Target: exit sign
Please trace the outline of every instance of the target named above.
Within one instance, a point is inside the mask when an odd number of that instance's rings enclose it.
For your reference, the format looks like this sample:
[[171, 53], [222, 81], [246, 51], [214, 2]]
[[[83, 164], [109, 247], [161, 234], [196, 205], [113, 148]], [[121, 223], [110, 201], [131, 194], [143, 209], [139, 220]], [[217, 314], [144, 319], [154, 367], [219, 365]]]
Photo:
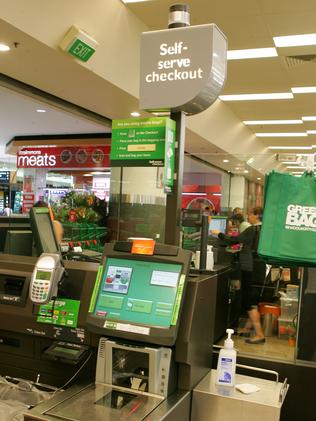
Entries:
[[68, 51], [71, 54], [78, 59], [84, 62], [87, 62], [94, 53], [96, 51], [93, 48], [79, 39], [77, 39], [71, 46]]

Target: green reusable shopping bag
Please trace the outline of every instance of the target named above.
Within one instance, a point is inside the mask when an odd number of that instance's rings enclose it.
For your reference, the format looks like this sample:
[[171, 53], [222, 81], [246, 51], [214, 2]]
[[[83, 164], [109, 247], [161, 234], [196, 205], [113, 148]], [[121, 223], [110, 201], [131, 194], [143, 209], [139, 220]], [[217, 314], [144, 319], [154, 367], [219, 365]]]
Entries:
[[300, 177], [295, 177], [289, 174], [273, 172], [266, 177], [264, 212], [258, 250], [258, 254], [268, 262], [274, 264], [289, 264], [305, 266], [316, 266], [316, 179], [313, 175], [305, 173]]

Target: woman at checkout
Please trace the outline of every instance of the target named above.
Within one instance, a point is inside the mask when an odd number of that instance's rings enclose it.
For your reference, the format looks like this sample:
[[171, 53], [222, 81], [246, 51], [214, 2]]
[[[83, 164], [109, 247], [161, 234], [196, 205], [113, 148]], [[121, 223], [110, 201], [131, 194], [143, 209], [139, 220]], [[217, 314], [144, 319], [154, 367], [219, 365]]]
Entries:
[[248, 220], [251, 225], [238, 235], [233, 237], [227, 236], [214, 229], [212, 233], [228, 244], [241, 244], [242, 246], [239, 255], [239, 259], [241, 271], [241, 280], [242, 304], [243, 310], [247, 311], [249, 319], [244, 329], [245, 336], [250, 333], [251, 327], [254, 327], [255, 335], [245, 341], [250, 344], [263, 344], [265, 339], [261, 324], [260, 317], [257, 307], [259, 297], [251, 286], [253, 282], [265, 277], [265, 263], [258, 258], [257, 251], [259, 240], [263, 210], [261, 207], [255, 207], [252, 212], [248, 215]]

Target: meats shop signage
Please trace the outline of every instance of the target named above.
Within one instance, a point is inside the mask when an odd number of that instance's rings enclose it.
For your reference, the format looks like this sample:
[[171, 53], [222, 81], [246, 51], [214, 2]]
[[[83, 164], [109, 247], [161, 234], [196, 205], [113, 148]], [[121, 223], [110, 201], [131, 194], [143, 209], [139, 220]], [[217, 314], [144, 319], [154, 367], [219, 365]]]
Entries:
[[59, 169], [83, 169], [87, 168], [91, 169], [95, 168], [99, 169], [108, 168], [110, 164], [109, 156], [110, 152], [110, 145], [101, 146], [59, 147], [27, 147], [20, 150], [17, 155], [17, 168], [36, 168]]

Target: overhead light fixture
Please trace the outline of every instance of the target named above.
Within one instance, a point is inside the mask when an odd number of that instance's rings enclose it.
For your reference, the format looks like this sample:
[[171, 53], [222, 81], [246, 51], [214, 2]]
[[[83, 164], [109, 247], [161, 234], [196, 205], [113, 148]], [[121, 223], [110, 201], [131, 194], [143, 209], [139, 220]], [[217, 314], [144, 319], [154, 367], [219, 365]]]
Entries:
[[294, 175], [297, 174], [295, 175], [300, 175], [304, 173], [304, 171], [294, 171], [290, 173]]
[[242, 122], [246, 125], [276, 125], [289, 124], [287, 125], [296, 124], [303, 124], [303, 120], [297, 119], [298, 120], [293, 119], [295, 120], [256, 120], [244, 121]]
[[269, 48], [265, 48], [249, 49], [235, 50], [231, 50], [227, 52], [227, 60], [249, 59], [258, 58], [272, 57], [276, 57], [278, 54], [277, 55], [277, 50], [273, 47]]
[[297, 166], [293, 165], [286, 166], [287, 169], [298, 169], [301, 167], [297, 165], [295, 165]]
[[254, 157], [252, 157], [250, 158], [245, 162], [249, 165], [252, 164], [254, 161], [255, 160]]
[[296, 164], [299, 165], [299, 163], [295, 161], [282, 161], [281, 163], [285, 165], [292, 165]]
[[307, 130], [307, 134], [309, 135], [313, 135], [316, 134], [316, 130]]
[[204, 192], [183, 192], [182, 195], [198, 196], [205, 196], [208, 194]]
[[256, 137], [306, 137], [308, 136], [306, 132], [279, 132], [275, 133], [255, 133]]
[[139, 117], [141, 114], [138, 112], [131, 112], [130, 116], [131, 115], [133, 117]]
[[102, 171], [104, 172], [100, 171], [102, 172], [98, 171], [91, 172], [92, 175], [105, 175], [110, 174], [110, 171]]
[[316, 121], [316, 116], [303, 116], [302, 119], [304, 121]]
[[88, 173], [82, 175], [85, 177], [92, 177], [92, 174]]
[[3, 43], [0, 43], [0, 50], [1, 52], [5, 52], [10, 50], [10, 47], [7, 45]]
[[291, 91], [295, 94], [313, 93], [316, 93], [316, 86], [311, 86], [307, 87], [295, 87], [291, 88]]
[[289, 99], [293, 99], [294, 97], [292, 93], [262, 93], [260, 94], [242, 94], [224, 95], [220, 95], [219, 98], [223, 101], [232, 101], [263, 100], [268, 100]]
[[261, 181], [261, 177], [257, 177], [258, 182], [260, 179]]
[[223, 159], [223, 163], [228, 163], [230, 161], [227, 159]]
[[46, 110], [44, 109], [36, 109], [36, 112], [41, 113], [46, 113]]
[[222, 194], [220, 193], [212, 193], [213, 196], [222, 196]]
[[299, 46], [316, 45], [316, 34], [300, 34], [302, 35], [297, 35], [283, 36], [273, 37], [273, 40], [276, 47], [288, 47]]
[[247, 170], [242, 171], [246, 174], [248, 174], [250, 172]]
[[126, 4], [131, 3], [135, 3], [148, 1], [150, 0], [122, 0], [122, 2]]
[[268, 146], [268, 149], [273, 150], [311, 150], [314, 148], [311, 146]]

